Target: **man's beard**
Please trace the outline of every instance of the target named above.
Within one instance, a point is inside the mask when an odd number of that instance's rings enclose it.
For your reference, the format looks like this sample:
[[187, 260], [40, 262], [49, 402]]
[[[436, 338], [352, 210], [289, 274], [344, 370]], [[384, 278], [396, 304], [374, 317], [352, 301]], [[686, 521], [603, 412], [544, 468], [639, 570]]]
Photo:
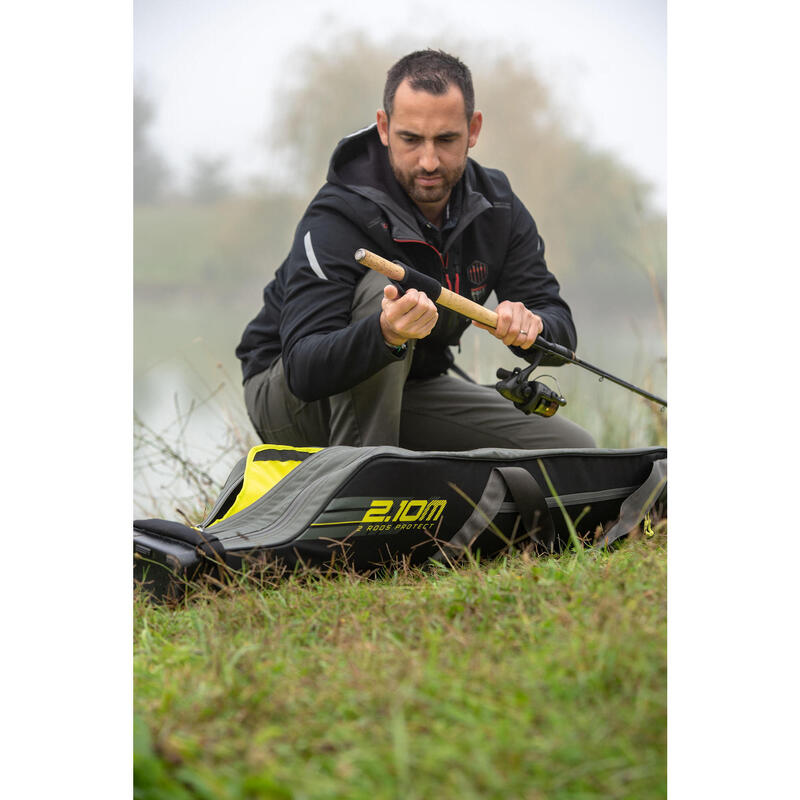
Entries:
[[[434, 173], [428, 173], [418, 168], [408, 171], [403, 171], [396, 165], [392, 153], [391, 146], [388, 146], [388, 153], [391, 166], [395, 177], [405, 191], [416, 204], [429, 204], [442, 202], [448, 198], [451, 192], [462, 176], [466, 167], [467, 159], [466, 151], [462, 163], [457, 167], [450, 170], [445, 170], [440, 166]], [[416, 180], [419, 176], [439, 176], [442, 181], [432, 186], [419, 185]]]

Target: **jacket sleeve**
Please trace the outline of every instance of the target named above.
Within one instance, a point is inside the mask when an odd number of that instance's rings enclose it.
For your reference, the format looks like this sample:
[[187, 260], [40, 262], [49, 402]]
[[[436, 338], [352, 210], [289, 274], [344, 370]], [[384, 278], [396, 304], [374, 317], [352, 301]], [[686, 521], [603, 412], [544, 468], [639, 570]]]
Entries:
[[351, 312], [356, 286], [367, 270], [354, 260], [354, 252], [365, 245], [364, 236], [354, 224], [330, 208], [312, 205], [297, 228], [289, 260], [286, 293], [280, 319], [280, 335], [285, 374], [290, 390], [302, 400], [309, 402], [345, 391], [362, 382], [398, 358], [384, 342], [379, 323], [380, 309], [368, 317], [351, 323]]
[[[532, 216], [515, 194], [512, 205], [512, 224], [509, 247], [501, 275], [495, 288], [499, 302], [506, 300], [522, 302], [526, 307], [541, 317], [544, 326], [540, 336], [575, 351], [577, 344], [577, 335], [570, 308], [560, 295], [559, 282], [548, 269], [544, 257], [545, 247]], [[543, 364], [557, 365], [563, 362], [556, 358], [545, 356], [533, 347], [527, 350], [515, 347], [510, 347], [516, 355], [530, 362], [540, 359]]]

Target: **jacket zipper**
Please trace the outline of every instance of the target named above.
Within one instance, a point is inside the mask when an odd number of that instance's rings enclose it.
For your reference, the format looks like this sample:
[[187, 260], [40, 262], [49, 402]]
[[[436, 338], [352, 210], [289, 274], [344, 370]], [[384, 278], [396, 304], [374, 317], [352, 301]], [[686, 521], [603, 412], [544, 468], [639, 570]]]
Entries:
[[398, 243], [413, 243], [422, 244], [431, 248], [438, 256], [442, 264], [443, 273], [446, 269], [447, 263], [449, 260], [449, 253], [445, 256], [433, 245], [426, 241], [415, 239], [394, 239], [392, 240]]
[[412, 239], [392, 239], [398, 243], [414, 243], [426, 245], [432, 249], [436, 253], [440, 260], [442, 265], [442, 275], [444, 279], [441, 283], [446, 283], [448, 290], [456, 294], [460, 294], [460, 274], [457, 270], [451, 277], [449, 266], [449, 252], [444, 254], [438, 250], [435, 246], [424, 240]]

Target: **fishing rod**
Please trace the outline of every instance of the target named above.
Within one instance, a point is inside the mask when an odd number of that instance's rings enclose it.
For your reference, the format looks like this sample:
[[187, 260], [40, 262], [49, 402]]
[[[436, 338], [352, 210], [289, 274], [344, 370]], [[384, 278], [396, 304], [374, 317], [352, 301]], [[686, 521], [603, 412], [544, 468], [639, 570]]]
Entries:
[[[492, 328], [497, 328], [498, 317], [496, 313], [474, 302], [443, 287], [433, 278], [398, 262], [392, 262], [363, 248], [359, 248], [354, 255], [356, 261], [384, 275], [405, 289], [413, 288], [423, 292], [438, 304], [463, 316]], [[509, 371], [501, 368], [497, 370], [497, 376], [500, 380], [495, 388], [505, 397], [526, 413], [534, 413], [544, 416], [552, 416], [559, 407], [566, 404], [566, 399], [539, 381], [530, 381], [528, 377], [536, 365], [531, 365], [523, 370], [519, 368]], [[668, 401], [577, 357], [574, 352], [563, 346], [538, 337], [531, 346], [562, 361], [573, 364], [593, 373], [666, 408]]]
[[[546, 353], [557, 357], [566, 362], [573, 364], [598, 375], [601, 379], [607, 379], [643, 397], [664, 407], [668, 406], [667, 401], [639, 387], [577, 357], [574, 352], [558, 344], [537, 337], [532, 346]], [[498, 370], [498, 378], [507, 377], [500, 375]], [[530, 368], [522, 371], [527, 373]]]

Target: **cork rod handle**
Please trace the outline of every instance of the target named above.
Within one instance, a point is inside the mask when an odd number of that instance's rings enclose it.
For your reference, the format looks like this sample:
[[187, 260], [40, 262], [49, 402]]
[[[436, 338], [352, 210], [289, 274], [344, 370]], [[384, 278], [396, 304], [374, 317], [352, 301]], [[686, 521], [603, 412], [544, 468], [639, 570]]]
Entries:
[[[467, 318], [478, 322], [492, 328], [497, 328], [497, 314], [467, 298], [442, 287], [438, 298], [432, 298], [437, 304], [447, 308]], [[363, 248], [359, 248], [355, 253], [355, 260], [395, 281], [402, 282], [405, 277], [405, 270], [401, 266]]]
[[393, 280], [400, 282], [404, 280], [405, 276], [405, 270], [401, 266], [365, 249], [361, 248], [355, 252], [355, 260], [371, 269], [380, 273]]

